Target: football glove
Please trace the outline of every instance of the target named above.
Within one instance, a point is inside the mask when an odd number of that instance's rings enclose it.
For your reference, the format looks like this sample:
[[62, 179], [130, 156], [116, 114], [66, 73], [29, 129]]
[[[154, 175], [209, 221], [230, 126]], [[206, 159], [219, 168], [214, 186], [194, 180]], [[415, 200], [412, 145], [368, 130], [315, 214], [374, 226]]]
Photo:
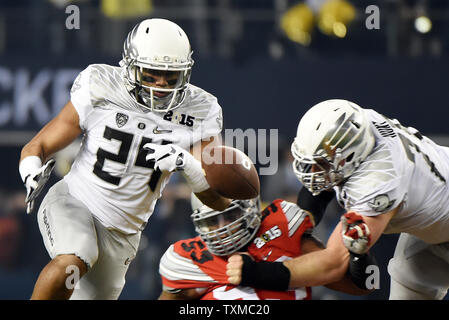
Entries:
[[206, 190], [210, 188], [201, 165], [201, 162], [194, 158], [191, 153], [180, 147], [173, 144], [161, 145], [150, 143], [146, 143], [143, 148], [149, 151], [146, 157], [146, 161], [154, 161], [154, 169], [156, 170], [172, 172], [177, 171], [181, 171], [194, 193], [198, 193]]
[[340, 220], [342, 224], [342, 235], [344, 244], [347, 249], [351, 252], [357, 254], [363, 254], [367, 252], [369, 248], [371, 238], [369, 229], [365, 222], [364, 223], [363, 217], [354, 212], [348, 212], [341, 216]]
[[161, 145], [150, 143], [148, 143], [143, 146], [144, 149], [148, 151], [146, 158], [147, 161], [155, 161], [154, 168], [155, 170], [166, 171], [170, 172], [182, 170], [185, 164], [185, 154], [187, 151], [177, 146], [172, 144], [166, 145]]
[[26, 211], [28, 215], [33, 211], [34, 205], [35, 200], [39, 195], [50, 176], [55, 164], [55, 159], [50, 159], [41, 167], [36, 171], [27, 175], [24, 180], [24, 182], [27, 192], [25, 202], [27, 206]]

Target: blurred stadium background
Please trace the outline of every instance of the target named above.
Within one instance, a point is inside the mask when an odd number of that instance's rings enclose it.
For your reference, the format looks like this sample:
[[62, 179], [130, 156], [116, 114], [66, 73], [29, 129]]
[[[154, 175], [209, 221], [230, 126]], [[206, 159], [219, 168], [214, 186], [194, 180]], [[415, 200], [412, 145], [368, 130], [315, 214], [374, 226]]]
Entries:
[[[385, 0], [381, 1], [329, 0], [159, 0], [1, 0], [0, 5], [0, 150], [1, 154], [0, 213], [0, 299], [28, 299], [40, 271], [49, 259], [41, 240], [35, 214], [26, 216], [24, 205], [25, 192], [18, 173], [18, 162], [21, 148], [68, 100], [70, 87], [77, 73], [92, 63], [118, 64], [124, 39], [131, 27], [144, 18], [161, 17], [173, 20], [185, 30], [191, 40], [195, 62], [191, 82], [216, 95], [223, 109], [225, 128], [279, 129], [278, 169], [275, 175], [261, 177], [263, 201], [267, 202], [279, 197], [294, 200], [300, 187], [291, 170], [289, 148], [299, 119], [306, 110], [319, 101], [331, 98], [343, 98], [352, 100], [365, 107], [371, 107], [390, 117], [397, 118], [406, 125], [415, 127], [441, 144], [449, 146], [449, 89], [449, 2], [444, 0]], [[160, 256], [172, 242], [195, 234], [190, 219], [189, 188], [175, 175], [157, 206], [144, 233], [137, 258], [131, 264], [121, 299], [154, 299], [158, 297], [161, 287], [157, 270]], [[373, 249], [381, 266], [380, 289], [367, 296], [356, 298], [318, 287], [313, 290], [313, 299], [388, 299], [389, 279], [385, 266], [392, 255], [398, 236], [385, 236]], [[337, 222], [341, 211], [334, 202], [316, 231], [324, 242]], [[75, 145], [57, 155], [57, 169], [52, 184], [66, 173], [77, 149]], [[67, 30], [66, 24], [68, 5], [76, 5], [80, 11], [80, 29]]]

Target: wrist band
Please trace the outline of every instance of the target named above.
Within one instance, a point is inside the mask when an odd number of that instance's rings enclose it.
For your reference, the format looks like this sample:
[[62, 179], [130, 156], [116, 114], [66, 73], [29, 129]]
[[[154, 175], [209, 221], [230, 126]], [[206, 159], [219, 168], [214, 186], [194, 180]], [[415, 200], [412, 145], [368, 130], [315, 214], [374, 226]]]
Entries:
[[377, 262], [374, 256], [370, 252], [361, 255], [350, 252], [350, 259], [348, 271], [350, 277], [352, 281], [357, 287], [362, 289], [367, 290], [366, 281], [370, 274], [365, 272], [368, 266], [373, 265], [377, 266]]
[[242, 280], [240, 284], [242, 286], [247, 286], [260, 289], [279, 291], [285, 291], [289, 289], [290, 276], [290, 272], [288, 268], [284, 266], [282, 262], [268, 262], [264, 261], [256, 262], [251, 259], [248, 255], [241, 255], [243, 259], [242, 274]]
[[39, 156], [27, 156], [20, 162], [19, 167], [19, 172], [23, 182], [25, 182], [26, 177], [31, 174], [37, 172], [42, 166], [42, 162]]
[[204, 170], [202, 169], [201, 162], [194, 158], [190, 153], [186, 153], [185, 158], [186, 162], [182, 172], [193, 192], [196, 193], [202, 192], [210, 188], [210, 186], [207, 181], [205, 177]]

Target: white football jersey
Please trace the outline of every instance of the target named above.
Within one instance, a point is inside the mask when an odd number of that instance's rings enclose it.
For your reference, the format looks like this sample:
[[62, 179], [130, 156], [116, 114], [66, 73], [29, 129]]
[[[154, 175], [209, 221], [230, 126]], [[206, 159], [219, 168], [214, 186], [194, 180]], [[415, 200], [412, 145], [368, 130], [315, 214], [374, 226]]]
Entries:
[[147, 151], [142, 148], [148, 142], [163, 144], [173, 143], [187, 150], [196, 142], [220, 134], [222, 127], [222, 112], [216, 98], [202, 89], [192, 85], [187, 86], [185, 98], [181, 105], [174, 110], [163, 113], [152, 112], [140, 106], [126, 90], [122, 76], [122, 68], [101, 64], [95, 64], [89, 66], [79, 74], [71, 89], [71, 100], [79, 115], [79, 124], [84, 134], [81, 147], [69, 172], [64, 178], [68, 185], [70, 193], [85, 204], [88, 208], [104, 225], [129, 234], [142, 229], [152, 213], [156, 202], [171, 174], [153, 169], [154, 163], [147, 162], [145, 158]]
[[375, 148], [344, 184], [335, 188], [339, 202], [348, 211], [353, 211], [366, 216], [373, 216], [385, 213], [399, 206], [399, 210], [390, 222], [384, 233], [397, 233], [404, 232], [412, 234], [429, 243], [449, 242], [449, 148], [440, 146], [419, 133], [416, 129], [410, 127], [405, 128], [396, 120], [389, 119], [373, 110], [364, 109], [368, 116], [375, 139]]

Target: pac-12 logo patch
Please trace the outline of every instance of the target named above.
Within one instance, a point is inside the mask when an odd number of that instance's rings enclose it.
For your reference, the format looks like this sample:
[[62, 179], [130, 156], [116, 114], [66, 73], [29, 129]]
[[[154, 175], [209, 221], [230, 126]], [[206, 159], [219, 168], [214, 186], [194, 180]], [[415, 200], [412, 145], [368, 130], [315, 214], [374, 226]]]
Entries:
[[117, 113], [116, 116], [116, 121], [117, 125], [119, 128], [125, 125], [127, 122], [129, 118], [128, 115], [121, 113]]

